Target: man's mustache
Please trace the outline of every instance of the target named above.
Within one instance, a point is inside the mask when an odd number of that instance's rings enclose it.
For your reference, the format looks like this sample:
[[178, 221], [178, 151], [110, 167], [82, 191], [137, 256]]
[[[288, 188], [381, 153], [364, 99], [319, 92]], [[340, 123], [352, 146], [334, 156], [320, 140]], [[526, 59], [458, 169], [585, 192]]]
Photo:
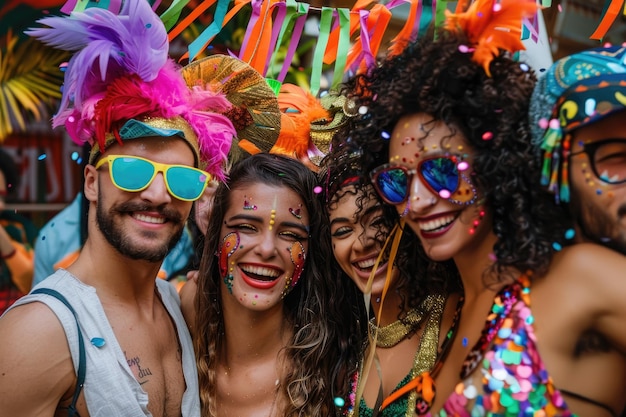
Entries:
[[175, 210], [167, 208], [165, 205], [157, 206], [142, 203], [134, 202], [127, 202], [121, 203], [114, 209], [119, 213], [140, 212], [155, 212], [162, 216], [167, 220], [176, 223], [182, 223], [183, 220], [181, 215]]

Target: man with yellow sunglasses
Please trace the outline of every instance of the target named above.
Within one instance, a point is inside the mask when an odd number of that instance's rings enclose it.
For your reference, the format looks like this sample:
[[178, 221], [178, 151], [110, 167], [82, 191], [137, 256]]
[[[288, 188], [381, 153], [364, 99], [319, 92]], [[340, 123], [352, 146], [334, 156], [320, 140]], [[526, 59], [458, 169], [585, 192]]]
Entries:
[[40, 283], [0, 318], [0, 393], [0, 409], [4, 415], [156, 416], [200, 416], [198, 381], [191, 339], [180, 310], [178, 294], [170, 283], [156, 278], [162, 261], [180, 237], [195, 200], [199, 199], [211, 178], [224, 178], [223, 168], [236, 129], [225, 115], [232, 106], [224, 96], [210, 91], [202, 80], [194, 80], [193, 89], [185, 81], [175, 63], [167, 57], [168, 43], [165, 28], [147, 1], [125, 2], [120, 16], [95, 7], [67, 17], [47, 17], [40, 22], [50, 27], [32, 30], [30, 34], [57, 48], [77, 51], [67, 67], [61, 108], [53, 120], [53, 126], [63, 125], [75, 142], [92, 144], [89, 162], [84, 171], [84, 193], [88, 203], [88, 237], [76, 261], [66, 269], [60, 269]]

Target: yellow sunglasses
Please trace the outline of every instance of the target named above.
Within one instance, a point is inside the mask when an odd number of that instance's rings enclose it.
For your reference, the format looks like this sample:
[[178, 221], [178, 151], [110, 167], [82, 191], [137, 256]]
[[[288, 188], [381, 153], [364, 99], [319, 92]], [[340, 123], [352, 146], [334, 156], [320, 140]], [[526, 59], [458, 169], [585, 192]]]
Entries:
[[116, 187], [124, 191], [133, 192], [141, 192], [149, 186], [159, 172], [163, 173], [165, 184], [168, 191], [175, 198], [185, 201], [194, 201], [200, 198], [211, 179], [211, 175], [197, 168], [183, 165], [173, 165], [160, 163], [136, 156], [120, 155], [109, 155], [104, 157], [94, 166], [98, 170], [103, 164], [108, 163], [111, 180]]

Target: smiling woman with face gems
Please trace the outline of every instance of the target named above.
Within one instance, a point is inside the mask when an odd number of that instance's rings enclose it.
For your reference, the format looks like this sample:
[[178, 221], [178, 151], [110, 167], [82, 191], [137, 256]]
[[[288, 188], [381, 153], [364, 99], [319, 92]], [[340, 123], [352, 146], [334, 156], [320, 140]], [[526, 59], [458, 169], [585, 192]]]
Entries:
[[414, 390], [424, 402], [415, 411], [419, 416], [558, 415], [605, 416], [618, 415], [625, 407], [626, 345], [626, 306], [625, 258], [605, 248], [590, 244], [564, 245], [572, 221], [540, 184], [541, 166], [532, 143], [526, 114], [536, 78], [526, 65], [511, 60], [511, 54], [524, 46], [519, 41], [522, 19], [536, 13], [536, 2], [476, 0], [467, 10], [448, 15], [444, 28], [407, 46], [401, 54], [387, 59], [378, 67], [350, 81], [347, 93], [360, 110], [350, 134], [350, 142], [363, 150], [359, 163], [368, 171], [379, 196], [395, 210], [418, 237], [427, 255], [434, 261], [452, 260], [461, 277], [465, 300], [450, 348], [439, 367], [410, 381], [383, 401], [381, 410]]
[[[253, 415], [258, 416], [327, 416], [335, 414], [334, 396], [343, 396], [349, 384], [341, 382], [342, 375], [347, 382], [348, 373], [341, 371], [342, 351], [351, 335], [349, 316], [341, 312], [351, 307], [342, 299], [341, 282], [333, 282], [328, 270], [330, 251], [320, 233], [322, 211], [315, 191], [316, 176], [298, 160], [277, 155], [257, 154], [235, 165], [229, 173], [229, 179], [217, 189], [209, 222], [206, 241], [197, 284], [190, 282], [181, 290], [183, 309], [191, 328], [197, 355], [203, 416]], [[338, 381], [338, 392], [333, 381]]]
[[[383, 204], [366, 174], [357, 163], [360, 152], [346, 143], [332, 150], [321, 164], [325, 168], [319, 175], [324, 185], [324, 199], [328, 225], [336, 265], [334, 272], [337, 281], [344, 281], [359, 289], [352, 304], [362, 306], [365, 300], [370, 316], [363, 311], [353, 320], [369, 324], [369, 339], [363, 338], [358, 367], [353, 374], [352, 383], [354, 394], [347, 398], [344, 410], [348, 416], [358, 415], [364, 417], [373, 416], [375, 404], [423, 372], [432, 370], [437, 359], [441, 317], [448, 321], [462, 305], [456, 271], [443, 264], [429, 261], [411, 228], [398, 229], [398, 216], [393, 207]], [[379, 416], [386, 417], [413, 416], [419, 399], [414, 391], [383, 410]], [[449, 309], [444, 311], [448, 295], [457, 302], [449, 304]]]

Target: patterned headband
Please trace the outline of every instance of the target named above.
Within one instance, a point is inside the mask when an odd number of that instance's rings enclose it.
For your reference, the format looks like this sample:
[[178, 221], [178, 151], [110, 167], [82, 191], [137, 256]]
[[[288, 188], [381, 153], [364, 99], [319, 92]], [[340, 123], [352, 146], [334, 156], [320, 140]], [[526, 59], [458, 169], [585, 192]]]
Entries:
[[600, 120], [612, 113], [626, 108], [626, 46], [609, 46], [590, 50], [566, 57], [556, 62], [539, 81], [533, 93], [530, 106], [530, 119], [533, 141], [543, 152], [542, 184], [555, 194], [556, 202], [568, 202], [570, 197], [568, 173], [568, 163], [571, 137], [569, 133], [578, 128]]

